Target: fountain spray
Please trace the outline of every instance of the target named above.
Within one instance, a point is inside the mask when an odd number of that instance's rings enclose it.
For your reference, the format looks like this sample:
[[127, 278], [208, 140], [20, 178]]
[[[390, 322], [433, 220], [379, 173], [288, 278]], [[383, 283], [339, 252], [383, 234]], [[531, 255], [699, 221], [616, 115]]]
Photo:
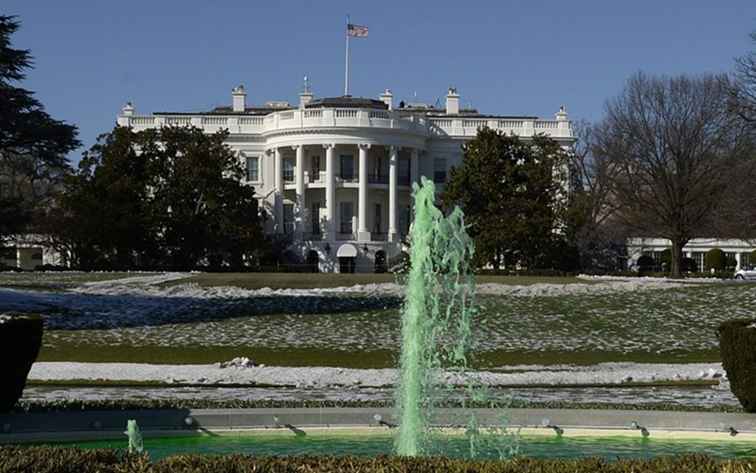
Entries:
[[400, 421], [395, 449], [400, 456], [415, 456], [423, 454], [427, 447], [428, 435], [428, 422], [436, 402], [435, 391], [446, 384], [439, 378], [448, 372], [464, 374], [467, 369], [467, 355], [471, 340], [471, 323], [475, 285], [469, 265], [474, 251], [474, 244], [465, 229], [463, 212], [457, 207], [447, 218], [435, 205], [435, 187], [431, 181], [422, 178], [421, 185], [413, 185], [414, 217], [411, 235], [410, 268], [402, 317], [402, 349], [400, 359], [400, 377], [396, 397]]

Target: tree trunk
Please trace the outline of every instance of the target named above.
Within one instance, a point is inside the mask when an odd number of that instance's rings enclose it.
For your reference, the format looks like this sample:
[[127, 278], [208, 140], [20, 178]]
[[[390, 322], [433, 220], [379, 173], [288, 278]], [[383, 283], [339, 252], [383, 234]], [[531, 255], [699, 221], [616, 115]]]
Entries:
[[671, 255], [671, 259], [670, 276], [673, 278], [681, 278], [682, 276], [681, 265], [683, 257], [682, 254], [682, 249], [687, 243], [687, 239], [673, 239], [672, 242]]

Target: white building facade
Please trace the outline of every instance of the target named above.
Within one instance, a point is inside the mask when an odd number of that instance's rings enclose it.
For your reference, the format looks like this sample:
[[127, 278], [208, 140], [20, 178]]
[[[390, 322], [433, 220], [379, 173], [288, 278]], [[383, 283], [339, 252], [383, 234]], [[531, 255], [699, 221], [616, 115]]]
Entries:
[[163, 126], [195, 126], [207, 133], [228, 129], [227, 145], [236, 151], [247, 171], [246, 182], [255, 187], [262, 208], [268, 215], [265, 231], [289, 239], [291, 251], [301, 262], [321, 271], [364, 272], [385, 269], [399, 256], [409, 230], [411, 214], [411, 185], [425, 175], [442, 188], [451, 167], [461, 164], [463, 144], [474, 137], [482, 126], [528, 139], [538, 134], [547, 135], [565, 147], [571, 146], [574, 140], [566, 111], [562, 108], [551, 121], [534, 117], [485, 115], [460, 108], [460, 98], [455, 89], [449, 89], [444, 109], [420, 104], [395, 104], [392, 93], [388, 89], [377, 99], [342, 97], [315, 99], [306, 86], [297, 107], [284, 102], [269, 102], [260, 107], [249, 107], [244, 86], [232, 90], [232, 106], [201, 113], [157, 113], [139, 116], [131, 104], [125, 106], [117, 118], [118, 125], [138, 131]]
[[[751, 254], [756, 248], [753, 242], [736, 239], [706, 238], [693, 238], [683, 249], [683, 256], [694, 261], [698, 272], [704, 272], [709, 270], [704, 263], [706, 253], [713, 249], [721, 249], [729, 260], [735, 261], [735, 271], [756, 265], [756, 261], [751, 261]], [[638, 259], [643, 256], [649, 256], [660, 264], [664, 252], [671, 249], [671, 241], [663, 238], [629, 238], [627, 242], [628, 260], [628, 268], [633, 269], [637, 268]]]

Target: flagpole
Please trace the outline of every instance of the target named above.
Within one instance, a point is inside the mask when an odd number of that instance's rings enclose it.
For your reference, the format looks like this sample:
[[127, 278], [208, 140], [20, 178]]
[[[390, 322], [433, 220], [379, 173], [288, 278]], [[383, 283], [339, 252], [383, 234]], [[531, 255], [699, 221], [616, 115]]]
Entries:
[[349, 14], [346, 17], [346, 23], [345, 34], [346, 38], [345, 69], [345, 78], [344, 95], [347, 96], [349, 95], [349, 35], [348, 27], [349, 23]]

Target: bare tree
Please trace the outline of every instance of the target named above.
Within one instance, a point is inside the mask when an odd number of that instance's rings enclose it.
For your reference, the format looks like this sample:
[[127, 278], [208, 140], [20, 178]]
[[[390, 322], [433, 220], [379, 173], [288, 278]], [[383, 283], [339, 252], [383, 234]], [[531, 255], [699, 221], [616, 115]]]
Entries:
[[612, 177], [615, 173], [615, 163], [600, 154], [594, 153], [596, 142], [595, 126], [585, 121], [580, 121], [572, 124], [576, 142], [570, 152], [570, 175], [572, 179], [569, 218], [573, 228], [575, 244], [580, 254], [581, 268], [593, 271], [609, 271], [617, 269], [618, 261], [623, 255], [624, 234], [616, 221], [617, 201], [612, 191]]
[[[735, 69], [730, 89], [732, 99], [730, 104], [732, 108], [743, 120], [756, 126], [756, 50], [740, 57], [735, 60]], [[750, 35], [753, 42], [756, 44], [756, 31]]]
[[738, 174], [751, 159], [747, 159], [752, 144], [748, 126], [728, 109], [730, 85], [726, 76], [715, 75], [664, 77], [651, 77], [640, 72], [629, 79], [622, 93], [606, 104], [606, 117], [596, 130], [596, 153], [611, 162], [614, 172], [612, 176], [612, 191], [619, 204], [617, 217], [639, 236], [659, 236], [670, 240], [672, 254], [671, 271], [672, 277], [679, 277], [683, 248], [693, 237], [718, 235], [720, 216], [733, 201], [727, 198], [734, 184], [740, 182]]

